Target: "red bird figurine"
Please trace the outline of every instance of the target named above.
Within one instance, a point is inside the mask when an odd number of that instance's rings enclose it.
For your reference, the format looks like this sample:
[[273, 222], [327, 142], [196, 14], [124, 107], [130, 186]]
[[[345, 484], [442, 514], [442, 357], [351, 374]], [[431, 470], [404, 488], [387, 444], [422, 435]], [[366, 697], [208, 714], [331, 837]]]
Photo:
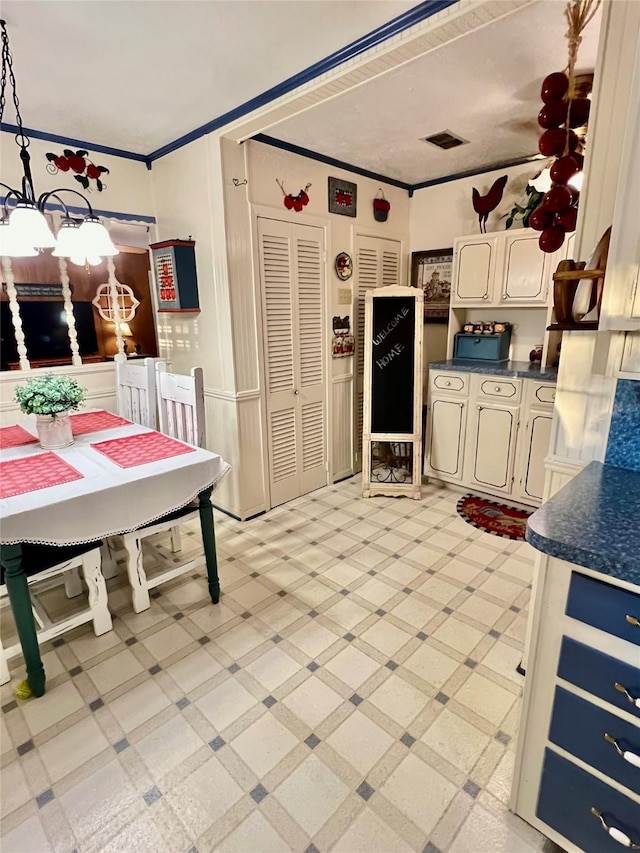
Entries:
[[501, 201], [508, 177], [506, 175], [496, 180], [486, 195], [481, 196], [476, 188], [472, 188], [472, 198], [474, 210], [478, 213], [479, 224], [481, 233], [486, 233], [486, 224], [489, 213], [493, 211]]

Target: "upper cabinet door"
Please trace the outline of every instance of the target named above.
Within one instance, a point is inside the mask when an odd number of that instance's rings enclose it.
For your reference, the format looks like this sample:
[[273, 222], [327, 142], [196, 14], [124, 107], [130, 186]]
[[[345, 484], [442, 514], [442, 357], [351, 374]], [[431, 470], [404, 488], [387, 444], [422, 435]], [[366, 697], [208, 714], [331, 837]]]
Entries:
[[549, 263], [549, 256], [542, 252], [538, 244], [538, 234], [523, 230], [506, 235], [503, 271], [500, 284], [500, 291], [496, 295], [496, 302], [500, 304], [514, 303], [531, 304], [546, 304], [550, 278], [552, 274]]
[[466, 238], [456, 241], [454, 263], [454, 285], [452, 295], [452, 305], [463, 305], [474, 304], [487, 306], [491, 301], [493, 294], [493, 284], [498, 261], [498, 235], [479, 235], [478, 237]]

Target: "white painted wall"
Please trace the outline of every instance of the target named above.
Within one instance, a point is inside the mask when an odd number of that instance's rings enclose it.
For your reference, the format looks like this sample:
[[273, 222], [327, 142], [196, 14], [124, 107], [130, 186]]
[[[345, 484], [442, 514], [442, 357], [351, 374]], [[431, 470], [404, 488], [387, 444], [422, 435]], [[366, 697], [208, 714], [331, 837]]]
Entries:
[[[74, 151], [81, 147], [71, 143], [65, 144], [32, 139], [29, 148], [31, 159], [31, 167], [35, 188], [38, 195], [60, 187], [78, 191], [86, 195], [92, 205], [97, 209], [113, 212], [153, 216], [150, 173], [144, 163], [121, 157], [89, 151], [89, 158], [94, 164], [108, 168], [110, 173], [104, 176], [105, 189], [100, 193], [94, 188], [87, 192], [75, 179], [73, 171], [59, 172], [55, 175], [48, 174], [46, 154], [50, 152], [60, 154], [68, 147]], [[20, 188], [22, 177], [22, 166], [19, 156], [19, 149], [12, 134], [0, 131], [0, 158], [3, 183]], [[82, 207], [81, 199], [73, 200], [73, 196], [63, 196], [63, 200], [73, 206]], [[90, 181], [90, 188], [94, 186], [95, 181]], [[4, 190], [0, 190], [0, 195], [4, 195]]]

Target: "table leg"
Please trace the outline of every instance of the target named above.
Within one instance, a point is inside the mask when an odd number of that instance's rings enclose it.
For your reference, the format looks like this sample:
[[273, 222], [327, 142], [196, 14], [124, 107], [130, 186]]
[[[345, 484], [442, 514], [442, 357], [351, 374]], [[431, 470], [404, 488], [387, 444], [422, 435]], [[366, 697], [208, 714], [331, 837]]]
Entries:
[[34, 696], [39, 697], [45, 693], [45, 674], [37, 640], [36, 628], [32, 610], [26, 575], [22, 563], [22, 549], [20, 545], [0, 545], [0, 560], [4, 569], [6, 586], [20, 641], [26, 666], [29, 686]]
[[213, 604], [219, 603], [220, 595], [220, 587], [217, 564], [214, 526], [213, 509], [210, 499], [213, 490], [212, 487], [205, 490], [199, 494], [199, 512], [202, 536], [207, 569], [209, 591]]

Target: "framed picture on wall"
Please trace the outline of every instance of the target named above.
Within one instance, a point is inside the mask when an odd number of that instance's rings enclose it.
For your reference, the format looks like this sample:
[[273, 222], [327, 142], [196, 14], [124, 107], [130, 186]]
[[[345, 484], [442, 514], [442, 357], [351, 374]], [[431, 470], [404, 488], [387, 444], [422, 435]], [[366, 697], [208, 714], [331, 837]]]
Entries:
[[353, 217], [356, 217], [357, 207], [357, 186], [355, 183], [337, 178], [328, 177], [328, 206], [329, 212]]
[[447, 323], [448, 319], [451, 290], [453, 258], [453, 248], [414, 252], [412, 254], [411, 285], [422, 289], [424, 294], [424, 323]]

